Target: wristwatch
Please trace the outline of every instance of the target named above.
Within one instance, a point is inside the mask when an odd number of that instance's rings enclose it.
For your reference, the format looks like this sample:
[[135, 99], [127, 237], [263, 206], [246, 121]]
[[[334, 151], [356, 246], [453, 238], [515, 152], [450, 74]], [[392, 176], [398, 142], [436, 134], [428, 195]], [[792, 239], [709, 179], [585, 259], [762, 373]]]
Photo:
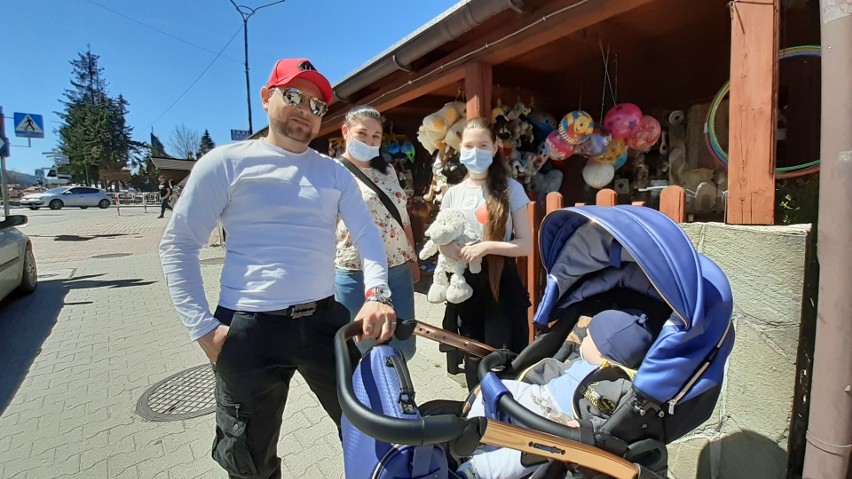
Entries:
[[391, 295], [391, 291], [387, 285], [382, 284], [378, 286], [373, 287], [367, 290], [365, 294], [365, 301], [375, 301], [384, 304], [392, 306]]

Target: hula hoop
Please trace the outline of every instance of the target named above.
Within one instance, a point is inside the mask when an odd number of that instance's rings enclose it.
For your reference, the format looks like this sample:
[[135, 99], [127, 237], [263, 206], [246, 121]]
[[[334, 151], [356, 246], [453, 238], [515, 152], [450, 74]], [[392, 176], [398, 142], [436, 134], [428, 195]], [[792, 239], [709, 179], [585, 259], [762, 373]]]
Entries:
[[[715, 123], [717, 111], [723, 100], [730, 90], [730, 82], [728, 80], [714, 98], [705, 120], [705, 144], [714, 158], [721, 163], [728, 167], [729, 155], [719, 143], [716, 132]], [[775, 170], [777, 179], [788, 179], [808, 175], [819, 171], [820, 159], [811, 162], [787, 167], [779, 167]], [[804, 45], [782, 49], [779, 53], [779, 60], [802, 56], [821, 57], [821, 47], [817, 45]]]

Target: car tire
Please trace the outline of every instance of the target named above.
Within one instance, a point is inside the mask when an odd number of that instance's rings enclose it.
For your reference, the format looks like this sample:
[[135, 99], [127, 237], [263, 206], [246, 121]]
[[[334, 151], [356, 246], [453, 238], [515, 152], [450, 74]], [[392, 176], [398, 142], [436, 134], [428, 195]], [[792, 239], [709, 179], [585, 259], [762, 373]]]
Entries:
[[35, 258], [30, 244], [27, 244], [23, 265], [23, 269], [21, 283], [18, 288], [18, 292], [22, 294], [29, 294], [36, 290], [38, 282], [38, 276]]
[[106, 209], [110, 206], [111, 202], [110, 201], [106, 199], [103, 199], [98, 203], [98, 207], [101, 209]]
[[55, 199], [51, 201], [50, 200], [49, 207], [51, 210], [60, 210], [64, 205], [64, 204], [61, 200]]

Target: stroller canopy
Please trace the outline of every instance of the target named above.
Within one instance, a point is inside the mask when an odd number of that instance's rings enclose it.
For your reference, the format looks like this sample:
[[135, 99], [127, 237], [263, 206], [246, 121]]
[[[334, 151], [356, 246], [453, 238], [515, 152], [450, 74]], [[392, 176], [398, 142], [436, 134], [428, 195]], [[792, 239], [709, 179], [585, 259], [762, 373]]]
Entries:
[[[653, 287], [651, 291], [636, 289], [665, 301], [673, 312], [639, 369], [633, 387], [646, 398], [660, 405], [667, 403], [672, 414], [675, 405], [700, 394], [721, 383], [725, 359], [733, 346], [734, 334], [730, 326], [733, 304], [729, 282], [721, 269], [709, 259], [697, 252], [683, 230], [669, 218], [655, 210], [644, 207], [622, 205], [612, 207], [590, 206], [565, 208], [549, 214], [543, 221], [539, 238], [542, 261], [547, 273], [547, 283], [542, 301], [535, 315], [535, 322], [541, 325], [548, 324], [556, 308], [616, 285], [606, 279], [606, 272], [622, 268], [626, 264], [635, 263]], [[634, 283], [620, 286], [634, 287]]]

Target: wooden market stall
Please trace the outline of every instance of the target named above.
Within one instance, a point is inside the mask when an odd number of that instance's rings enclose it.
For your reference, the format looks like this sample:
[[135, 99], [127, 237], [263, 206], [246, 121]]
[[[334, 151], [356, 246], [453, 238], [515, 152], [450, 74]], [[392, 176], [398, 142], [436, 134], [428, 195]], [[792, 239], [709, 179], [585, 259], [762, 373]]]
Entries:
[[[464, 100], [467, 117], [490, 116], [498, 101], [510, 106], [519, 101], [559, 118], [568, 111], [584, 109], [597, 120], [617, 102], [632, 102], [660, 120], [665, 130], [672, 130], [665, 122], [675, 114], [686, 124], [676, 140], [683, 142], [687, 155], [678, 164], [661, 157], [659, 148], [647, 153], [648, 174], [665, 184], [680, 184], [687, 190], [686, 200], [673, 196], [675, 208], [688, 209], [697, 183], [692, 177], [703, 178], [717, 193], [713, 208], [695, 213], [695, 219], [724, 219], [731, 224], [774, 224], [777, 103], [780, 89], [788, 108], [787, 131], [799, 135], [788, 159], [794, 163], [818, 150], [818, 111], [818, 69], [796, 64], [794, 74], [781, 83], [777, 50], [781, 47], [819, 43], [819, 26], [812, 2], [768, 0], [726, 3], [713, 0], [559, 0], [496, 1], [474, 0], [461, 3], [393, 46], [335, 85], [337, 100], [324, 120], [315, 148], [325, 152], [329, 139], [338, 136], [343, 114], [354, 105], [369, 103], [384, 113], [391, 122], [394, 134], [405, 134], [417, 148], [414, 196], [419, 197], [428, 187], [432, 158], [415, 139], [423, 119], [449, 102]], [[560, 190], [566, 204], [595, 203], [598, 190], [583, 183], [582, 164], [574, 155], [558, 167], [564, 174]], [[730, 167], [726, 170], [705, 145], [705, 120], [715, 95], [730, 78], [732, 82], [730, 99], [721, 100], [714, 124], [720, 143], [730, 151]], [[615, 183], [618, 203], [643, 201], [652, 206], [659, 206], [659, 188], [639, 192], [630, 164], [624, 168], [626, 181]], [[437, 206], [417, 200], [412, 203], [418, 238]], [[533, 303], [538, 297], [538, 259], [534, 253], [525, 267]], [[545, 208], [542, 200], [535, 217], [540, 219]], [[673, 131], [663, 141], [675, 139]]]
[[[388, 136], [412, 142], [417, 149], [407, 187], [413, 198], [409, 207], [417, 240], [438, 208], [432, 169], [434, 158], [417, 138], [425, 119], [451, 101], [464, 101], [467, 117], [490, 116], [499, 102], [510, 107], [520, 102], [560, 119], [567, 112], [584, 109], [597, 121], [617, 103], [630, 102], [658, 120], [663, 129], [663, 138], [638, 161], [634, 154], [604, 192], [588, 185], [583, 176], [584, 159], [575, 155], [556, 165], [562, 173], [561, 202], [554, 200], [549, 205], [595, 204], [639, 202], [669, 211], [679, 220], [723, 220], [732, 224], [774, 224], [776, 213], [776, 156], [782, 152], [778, 167], [806, 163], [816, 158], [819, 150], [819, 71], [807, 57], [785, 63], [785, 75], [779, 75], [779, 48], [819, 44], [819, 12], [815, 3], [802, 0], [766, 0], [722, 2], [715, 0], [470, 0], [460, 2], [335, 84], [335, 99], [312, 146], [324, 153], [339, 135], [344, 113], [357, 104], [371, 104], [388, 118]], [[520, 264], [535, 308], [543, 278], [536, 252]], [[695, 198], [702, 182], [712, 190], [711, 201], [701, 206]], [[535, 228], [545, 212], [544, 194], [531, 195], [539, 200], [533, 215]], [[710, 112], [717, 149], [710, 148], [707, 119]], [[726, 149], [730, 154], [728, 168], [717, 159]], [[663, 185], [681, 186], [660, 195]], [[682, 158], [670, 153], [681, 145]], [[729, 97], [722, 87], [731, 80]]]

